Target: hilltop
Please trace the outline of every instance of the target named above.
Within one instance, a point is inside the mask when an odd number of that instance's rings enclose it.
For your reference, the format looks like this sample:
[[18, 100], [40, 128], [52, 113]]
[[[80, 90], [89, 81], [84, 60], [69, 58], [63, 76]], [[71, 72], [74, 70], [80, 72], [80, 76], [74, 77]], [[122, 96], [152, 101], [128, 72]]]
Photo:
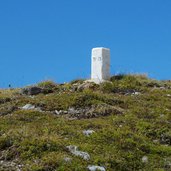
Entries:
[[80, 171], [87, 170], [118, 171], [147, 170], [164, 171], [171, 170], [171, 82], [154, 80], [149, 78], [144, 75], [118, 75], [111, 77], [110, 82], [99, 84], [89, 83], [82, 80], [75, 80], [69, 83], [59, 84], [49, 81], [42, 82], [32, 86], [19, 89], [12, 89], [0, 90], [0, 170], [5, 171], [5, 170], [40, 171], [71, 171], [75, 170]]

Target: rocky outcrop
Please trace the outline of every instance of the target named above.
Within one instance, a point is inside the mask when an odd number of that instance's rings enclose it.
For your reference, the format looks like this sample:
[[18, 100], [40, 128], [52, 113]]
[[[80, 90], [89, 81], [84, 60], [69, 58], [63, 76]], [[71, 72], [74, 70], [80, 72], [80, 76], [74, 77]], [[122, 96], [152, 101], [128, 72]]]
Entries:
[[73, 155], [78, 156], [84, 159], [85, 160], [90, 160], [90, 156], [87, 152], [79, 151], [77, 146], [71, 145], [69, 146], [67, 146], [67, 148]]
[[43, 92], [43, 89], [39, 87], [33, 86], [35, 87], [28, 87], [21, 89], [20, 94], [25, 95], [35, 95], [39, 94]]
[[20, 90], [20, 94], [25, 95], [37, 95], [41, 93], [46, 94], [54, 92], [53, 91], [53, 90], [49, 88], [45, 88], [36, 86], [31, 86], [33, 87], [27, 87]]

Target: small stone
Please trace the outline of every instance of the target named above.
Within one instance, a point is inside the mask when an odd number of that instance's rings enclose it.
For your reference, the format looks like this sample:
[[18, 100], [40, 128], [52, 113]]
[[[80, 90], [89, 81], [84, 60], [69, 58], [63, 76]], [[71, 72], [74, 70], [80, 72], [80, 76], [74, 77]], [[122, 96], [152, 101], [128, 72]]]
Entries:
[[94, 84], [90, 82], [84, 82], [84, 83], [78, 86], [77, 89], [78, 91], [82, 91], [86, 89], [89, 89], [94, 86]]
[[141, 95], [141, 93], [139, 92], [136, 92], [132, 93], [132, 95]]
[[19, 168], [23, 167], [23, 165], [19, 164], [21, 165], [18, 165]]
[[144, 163], [148, 163], [148, 157], [147, 156], [143, 156], [142, 159], [143, 164]]
[[55, 109], [55, 114], [60, 115], [61, 113], [61, 109], [60, 111], [56, 110]]
[[91, 171], [98, 171], [96, 170], [101, 171], [106, 171], [106, 169], [104, 167], [92, 165], [93, 166], [88, 166], [87, 168]]
[[35, 109], [35, 106], [30, 104], [26, 104], [25, 106], [21, 107], [21, 109], [26, 110], [30, 110]]
[[64, 114], [68, 114], [68, 111], [63, 111]]
[[73, 114], [75, 113], [75, 109], [72, 107], [71, 106], [68, 110], [68, 113]]
[[89, 160], [90, 159], [90, 155], [86, 152], [80, 151], [76, 149], [79, 147], [72, 145], [68, 146], [67, 147], [67, 148], [72, 154], [80, 157], [84, 159], [85, 160]]
[[83, 133], [84, 135], [89, 136], [95, 132], [96, 131], [90, 130], [84, 130]]
[[41, 112], [43, 112], [40, 107], [34, 107], [36, 106], [29, 104], [24, 105], [26, 106], [20, 107], [20, 109], [25, 110], [35, 110]]

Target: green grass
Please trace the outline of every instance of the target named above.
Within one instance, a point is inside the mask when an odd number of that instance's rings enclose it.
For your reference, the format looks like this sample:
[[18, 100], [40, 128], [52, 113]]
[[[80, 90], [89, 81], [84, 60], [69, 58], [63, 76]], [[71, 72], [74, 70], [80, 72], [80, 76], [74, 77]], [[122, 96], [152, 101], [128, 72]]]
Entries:
[[[74, 81], [68, 84], [58, 85], [52, 82], [47, 82], [39, 83], [38, 86], [53, 89], [54, 92], [46, 95], [42, 94], [32, 97], [21, 95], [19, 93], [19, 89], [7, 90], [0, 90], [0, 156], [0, 160], [19, 163], [23, 165], [21, 170], [28, 171], [70, 171], [75, 170], [79, 171], [86, 170], [88, 165], [95, 165], [104, 166], [107, 171], [129, 171], [136, 170], [159, 171], [171, 170], [170, 164], [171, 160], [171, 97], [167, 95], [171, 93], [171, 84], [167, 81], [160, 81], [152, 80], [143, 75], [119, 75], [111, 78], [111, 82], [102, 84], [94, 90], [73, 91], [73, 84], [82, 84], [82, 81]], [[71, 118], [68, 114], [59, 116], [52, 113], [56, 110], [67, 110], [71, 107], [78, 109], [93, 108], [96, 115], [89, 116], [89, 115], [79, 118]], [[70, 153], [66, 147], [69, 145], [77, 145], [81, 151], [88, 152], [91, 160], [87, 161]], [[31, 110], [24, 111], [18, 108], [29, 103], [42, 108], [43, 112]], [[88, 137], [82, 134], [82, 130], [92, 129], [96, 132]], [[148, 157], [148, 163], [142, 162], [143, 155]], [[131, 90], [141, 92], [139, 95], [133, 95]], [[67, 156], [72, 159], [69, 163], [64, 160]], [[117, 113], [116, 110], [109, 110], [114, 109], [122, 110], [122, 113]]]

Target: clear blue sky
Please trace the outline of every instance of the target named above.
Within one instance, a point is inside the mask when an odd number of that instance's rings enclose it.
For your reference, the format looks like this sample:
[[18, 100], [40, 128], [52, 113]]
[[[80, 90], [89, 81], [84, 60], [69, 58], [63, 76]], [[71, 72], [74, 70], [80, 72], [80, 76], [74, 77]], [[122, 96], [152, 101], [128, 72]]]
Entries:
[[91, 49], [94, 47], [107, 47], [111, 49], [112, 66], [111, 71], [112, 74], [119, 73], [147, 73], [150, 77], [158, 79], [171, 79], [171, 0], [80, 0], [5, 0], [0, 2], [0, 87], [7, 87], [9, 83], [13, 86], [22, 86], [35, 83], [47, 79], [51, 79], [57, 82], [66, 82], [78, 78], [90, 78], [90, 63]]

